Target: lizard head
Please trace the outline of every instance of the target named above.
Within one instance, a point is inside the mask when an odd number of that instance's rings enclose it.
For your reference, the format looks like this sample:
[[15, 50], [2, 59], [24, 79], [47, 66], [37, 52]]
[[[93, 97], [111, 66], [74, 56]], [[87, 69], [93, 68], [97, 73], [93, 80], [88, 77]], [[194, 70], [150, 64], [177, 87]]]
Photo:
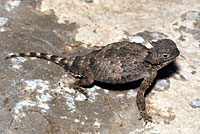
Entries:
[[146, 61], [150, 62], [152, 64], [157, 64], [155, 65], [162, 64], [167, 64], [173, 61], [178, 57], [180, 53], [176, 45], [172, 40], [168, 39], [163, 39], [159, 40], [155, 42], [149, 42], [152, 44], [153, 48], [149, 49], [148, 53], [146, 57]]

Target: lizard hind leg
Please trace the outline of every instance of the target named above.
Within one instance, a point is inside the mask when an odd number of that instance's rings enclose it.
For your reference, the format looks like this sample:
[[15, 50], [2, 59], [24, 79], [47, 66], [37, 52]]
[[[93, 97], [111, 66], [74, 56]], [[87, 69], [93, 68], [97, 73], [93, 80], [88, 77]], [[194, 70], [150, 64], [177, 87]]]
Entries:
[[69, 86], [72, 86], [70, 87], [77, 91], [83, 94], [84, 95], [85, 95], [87, 101], [89, 97], [89, 95], [88, 94], [83, 87], [83, 86], [87, 86], [91, 85], [94, 81], [94, 79], [93, 75], [90, 71], [86, 71], [86, 73], [84, 73], [83, 77], [79, 79], [76, 80], [76, 82]]

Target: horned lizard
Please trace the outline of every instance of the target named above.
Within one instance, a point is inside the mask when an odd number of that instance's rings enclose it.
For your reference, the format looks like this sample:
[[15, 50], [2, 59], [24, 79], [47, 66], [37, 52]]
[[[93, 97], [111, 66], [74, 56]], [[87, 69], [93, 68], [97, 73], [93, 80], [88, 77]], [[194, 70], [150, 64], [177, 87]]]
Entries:
[[42, 53], [33, 52], [27, 53], [20, 53], [8, 56], [7, 59], [20, 56], [23, 57], [35, 57], [48, 60], [53, 62], [63, 67], [78, 80], [74, 84], [73, 88], [79, 91], [84, 94], [87, 98], [89, 97], [82, 87], [83, 86], [91, 85], [94, 81], [97, 81], [114, 84], [113, 85], [117, 84], [121, 84], [135, 81], [140, 79], [144, 79], [143, 80], [137, 93], [136, 100], [137, 105], [141, 116], [144, 120], [146, 122], [152, 121], [152, 117], [147, 114], [144, 95], [145, 92], [149, 87], [153, 81], [157, 74], [157, 71], [176, 59], [176, 58], [180, 53], [175, 44], [172, 40], [168, 39], [162, 39], [155, 42], [150, 42], [153, 46], [152, 48], [148, 48], [139, 43], [135, 43], [126, 41], [112, 43], [99, 50], [92, 51], [92, 52], [83, 56], [76, 56], [69, 58], [65, 58], [53, 55]]

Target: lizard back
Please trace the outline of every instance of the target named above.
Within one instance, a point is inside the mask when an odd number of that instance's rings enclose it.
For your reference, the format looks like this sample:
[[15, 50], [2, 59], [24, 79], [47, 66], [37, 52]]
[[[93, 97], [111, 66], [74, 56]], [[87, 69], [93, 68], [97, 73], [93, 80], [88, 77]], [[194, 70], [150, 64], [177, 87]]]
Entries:
[[124, 83], [134, 81], [142, 78], [143, 77], [141, 71], [145, 71], [144, 62], [148, 49], [144, 46], [140, 44], [131, 42], [124, 41], [122, 42], [112, 43], [101, 50], [94, 55], [89, 56], [90, 62], [90, 68], [94, 75], [94, 79], [98, 81], [109, 83]]

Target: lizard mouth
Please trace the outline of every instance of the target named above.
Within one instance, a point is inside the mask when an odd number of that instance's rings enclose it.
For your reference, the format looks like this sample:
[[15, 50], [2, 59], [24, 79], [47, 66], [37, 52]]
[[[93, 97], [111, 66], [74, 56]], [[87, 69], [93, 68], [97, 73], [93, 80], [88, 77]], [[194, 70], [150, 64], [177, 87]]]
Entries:
[[161, 63], [162, 64], [165, 66], [172, 62], [176, 60], [176, 58], [180, 55], [178, 54], [169, 60], [165, 62]]

